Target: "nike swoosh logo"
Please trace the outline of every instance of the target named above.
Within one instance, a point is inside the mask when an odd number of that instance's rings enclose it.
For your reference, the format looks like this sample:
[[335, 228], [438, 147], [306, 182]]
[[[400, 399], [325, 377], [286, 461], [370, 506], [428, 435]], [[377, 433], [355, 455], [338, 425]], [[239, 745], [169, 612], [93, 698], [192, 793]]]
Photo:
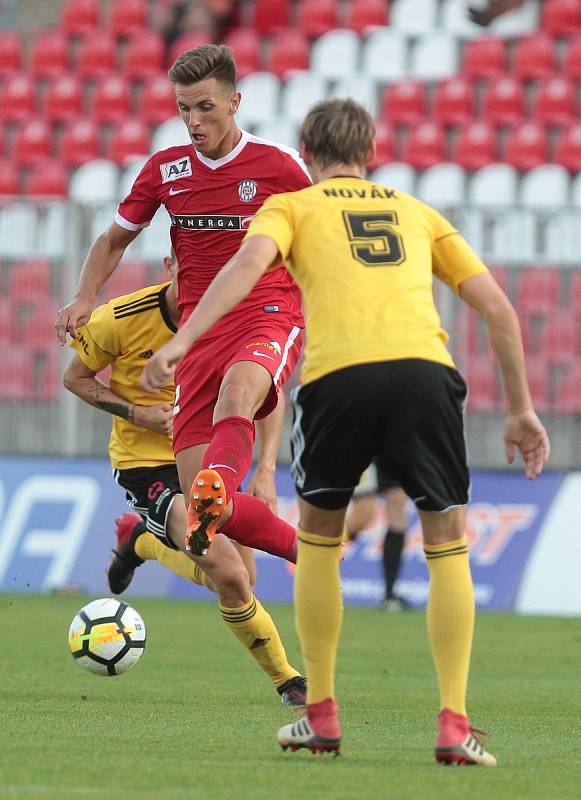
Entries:
[[175, 189], [174, 187], [170, 187], [169, 191], [169, 195], [172, 196], [191, 191], [192, 190], [188, 188], [182, 189]]
[[271, 356], [263, 353], [258, 352], [256, 350], [252, 352], [252, 355], [268, 358], [272, 360], [274, 360], [275, 359]]

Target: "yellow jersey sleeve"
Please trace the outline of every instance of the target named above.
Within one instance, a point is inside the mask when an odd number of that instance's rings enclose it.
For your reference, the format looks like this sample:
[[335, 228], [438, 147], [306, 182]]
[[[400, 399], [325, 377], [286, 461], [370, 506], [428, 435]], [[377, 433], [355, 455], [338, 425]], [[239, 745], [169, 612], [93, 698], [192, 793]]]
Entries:
[[432, 208], [433, 222], [432, 261], [434, 274], [454, 291], [458, 293], [460, 285], [469, 277], [488, 271], [486, 266], [474, 252], [465, 240], [445, 217]]
[[88, 368], [96, 372], [101, 371], [115, 360], [120, 353], [119, 342], [115, 323], [113, 306], [107, 304], [97, 308], [92, 314], [89, 322], [78, 330], [77, 339], [70, 341], [69, 346], [74, 349], [79, 357]]
[[266, 200], [252, 220], [245, 238], [247, 240], [254, 236], [265, 235], [272, 239], [276, 244], [283, 261], [287, 260], [293, 240], [295, 226], [293, 210], [286, 194], [272, 195]]

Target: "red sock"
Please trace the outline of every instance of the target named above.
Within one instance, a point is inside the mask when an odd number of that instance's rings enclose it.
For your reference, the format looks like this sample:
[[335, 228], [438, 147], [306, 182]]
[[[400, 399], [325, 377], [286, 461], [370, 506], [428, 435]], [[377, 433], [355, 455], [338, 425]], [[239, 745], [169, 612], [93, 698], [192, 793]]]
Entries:
[[233, 498], [236, 491], [243, 481], [251, 465], [253, 456], [255, 433], [254, 424], [246, 418], [237, 416], [230, 416], [219, 421], [213, 426], [212, 439], [204, 455], [202, 462], [202, 468], [211, 468], [216, 470], [222, 478], [228, 499]]
[[338, 706], [332, 698], [328, 698], [324, 700], [316, 703], [308, 703], [306, 711], [306, 715], [313, 731], [318, 735], [331, 739], [337, 739], [341, 737], [341, 730], [337, 716], [338, 710]]
[[437, 741], [437, 747], [450, 747], [458, 745], [464, 741], [470, 732], [470, 726], [468, 718], [455, 712], [447, 708], [443, 708], [440, 712], [438, 716], [439, 727]]
[[239, 492], [233, 496], [233, 509], [231, 515], [219, 531], [243, 545], [261, 550], [295, 563], [297, 550], [296, 541], [297, 537], [295, 528], [272, 512], [265, 502], [254, 496]]

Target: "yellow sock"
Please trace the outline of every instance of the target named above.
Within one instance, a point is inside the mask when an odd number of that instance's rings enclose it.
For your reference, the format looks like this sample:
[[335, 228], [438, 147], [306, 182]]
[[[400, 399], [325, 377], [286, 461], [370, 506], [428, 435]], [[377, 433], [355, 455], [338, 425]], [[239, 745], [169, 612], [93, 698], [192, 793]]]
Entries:
[[229, 608], [219, 604], [220, 611], [227, 626], [245, 647], [260, 666], [267, 674], [277, 688], [300, 673], [289, 664], [282, 642], [272, 619], [257, 599], [252, 595], [249, 602], [239, 608]]
[[156, 560], [176, 574], [198, 585], [207, 587], [206, 576], [200, 567], [183, 553], [169, 547], [147, 530], [135, 541], [135, 551], [138, 557], [144, 560]]
[[428, 630], [439, 683], [441, 708], [448, 708], [459, 714], [466, 715], [466, 697], [475, 612], [473, 588], [466, 537], [439, 545], [425, 545], [424, 549], [430, 574], [430, 586], [427, 613]]
[[298, 553], [294, 589], [295, 616], [297, 629], [301, 644], [306, 671], [309, 703], [316, 703], [330, 697], [334, 699], [334, 683], [336, 655], [342, 620], [342, 602], [338, 552], [341, 548], [341, 538], [330, 538], [298, 530]]

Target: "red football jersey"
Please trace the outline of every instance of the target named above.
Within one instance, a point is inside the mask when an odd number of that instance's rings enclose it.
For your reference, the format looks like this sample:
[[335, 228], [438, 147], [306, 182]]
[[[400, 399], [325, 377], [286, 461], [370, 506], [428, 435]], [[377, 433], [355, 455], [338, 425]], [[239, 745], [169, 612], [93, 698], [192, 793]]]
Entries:
[[[148, 225], [160, 205], [164, 204], [171, 218], [170, 236], [179, 263], [178, 284], [178, 299], [183, 324], [217, 273], [238, 250], [252, 217], [271, 194], [305, 189], [311, 182], [305, 167], [296, 150], [258, 138], [242, 131], [242, 137], [234, 149], [221, 159], [211, 160], [198, 153], [192, 145], [176, 146], [156, 153], [146, 162], [127, 197], [120, 205], [115, 219], [118, 224], [130, 230], [137, 230]], [[302, 325], [301, 299], [299, 290], [286, 269], [282, 267], [264, 275], [247, 298], [212, 329], [212, 333], [223, 332], [236, 323], [236, 319], [250, 310], [270, 308], [297, 315], [297, 324]]]

